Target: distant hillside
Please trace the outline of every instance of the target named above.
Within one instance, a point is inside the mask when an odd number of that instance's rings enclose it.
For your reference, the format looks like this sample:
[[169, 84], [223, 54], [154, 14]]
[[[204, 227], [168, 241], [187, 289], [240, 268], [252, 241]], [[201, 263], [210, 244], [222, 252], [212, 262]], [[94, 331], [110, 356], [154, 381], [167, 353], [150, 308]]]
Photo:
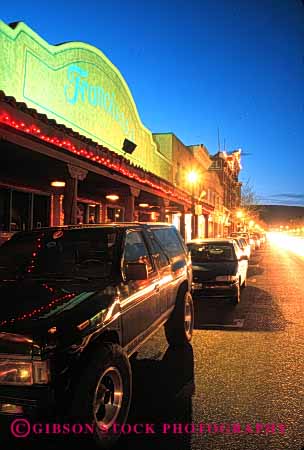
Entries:
[[283, 224], [288, 223], [292, 221], [300, 221], [304, 222], [304, 207], [296, 206], [269, 205], [258, 205], [259, 212], [260, 214], [260, 218], [267, 224], [272, 225]]

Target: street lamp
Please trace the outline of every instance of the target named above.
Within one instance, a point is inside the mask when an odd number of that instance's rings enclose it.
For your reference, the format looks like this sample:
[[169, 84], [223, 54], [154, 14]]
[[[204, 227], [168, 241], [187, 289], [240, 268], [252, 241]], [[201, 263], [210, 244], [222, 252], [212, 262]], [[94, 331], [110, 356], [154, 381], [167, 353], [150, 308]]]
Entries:
[[105, 198], [112, 201], [115, 201], [119, 199], [119, 196], [115, 194], [108, 194], [110, 195], [106, 195]]
[[65, 187], [66, 183], [64, 181], [60, 181], [57, 180], [53, 181], [51, 183], [52, 188], [53, 187]]
[[195, 214], [195, 204], [194, 191], [195, 185], [199, 179], [199, 173], [194, 170], [192, 170], [188, 173], [187, 178], [188, 182], [191, 186], [191, 197], [192, 203], [191, 207], [192, 217], [192, 239], [195, 239], [197, 236], [196, 215]]
[[187, 176], [189, 184], [190, 183], [193, 187], [196, 182], [197, 182], [199, 177], [197, 172], [193, 170], [191, 170], [188, 174]]

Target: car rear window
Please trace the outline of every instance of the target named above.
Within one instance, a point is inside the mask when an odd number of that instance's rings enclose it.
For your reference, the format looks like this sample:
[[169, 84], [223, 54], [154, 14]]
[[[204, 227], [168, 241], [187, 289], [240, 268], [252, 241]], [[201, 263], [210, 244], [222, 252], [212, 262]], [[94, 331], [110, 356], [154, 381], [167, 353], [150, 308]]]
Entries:
[[204, 243], [199, 244], [195, 243], [189, 243], [188, 247], [191, 253], [192, 261], [195, 262], [204, 262], [208, 261], [212, 262], [221, 261], [232, 261], [236, 260], [234, 250], [232, 246], [228, 244]]

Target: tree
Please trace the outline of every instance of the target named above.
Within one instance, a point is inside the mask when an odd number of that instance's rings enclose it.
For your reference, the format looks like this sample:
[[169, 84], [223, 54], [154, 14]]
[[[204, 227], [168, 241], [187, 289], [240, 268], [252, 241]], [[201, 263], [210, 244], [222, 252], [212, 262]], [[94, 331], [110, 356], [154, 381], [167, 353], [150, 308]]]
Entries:
[[241, 193], [241, 208], [245, 210], [246, 211], [254, 213], [259, 211], [258, 198], [249, 179], [244, 183], [242, 184]]
[[260, 216], [261, 211], [262, 213], [263, 207], [259, 203], [259, 199], [255, 192], [252, 184], [249, 178], [247, 181], [243, 182], [241, 190], [241, 197], [240, 208], [243, 214], [243, 224], [247, 229], [250, 222], [257, 222], [261, 223]]

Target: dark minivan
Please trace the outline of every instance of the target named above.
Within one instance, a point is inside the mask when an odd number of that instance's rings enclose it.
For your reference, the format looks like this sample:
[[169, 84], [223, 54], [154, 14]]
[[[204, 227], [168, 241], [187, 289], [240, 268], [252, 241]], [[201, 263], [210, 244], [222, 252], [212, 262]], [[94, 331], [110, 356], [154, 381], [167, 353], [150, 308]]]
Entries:
[[12, 416], [25, 415], [42, 417], [46, 409], [59, 413], [66, 417], [75, 417], [78, 421], [94, 424], [94, 438], [101, 447], [109, 447], [120, 434], [112, 431], [114, 423], [121, 425], [126, 422], [131, 400], [132, 376], [129, 358], [151, 335], [164, 325], [168, 343], [176, 346], [185, 344], [191, 340], [193, 328], [193, 306], [191, 294], [192, 272], [190, 255], [178, 231], [173, 225], [157, 224], [124, 223], [89, 226], [72, 226], [42, 229], [35, 231], [17, 233], [0, 247], [0, 415]]

